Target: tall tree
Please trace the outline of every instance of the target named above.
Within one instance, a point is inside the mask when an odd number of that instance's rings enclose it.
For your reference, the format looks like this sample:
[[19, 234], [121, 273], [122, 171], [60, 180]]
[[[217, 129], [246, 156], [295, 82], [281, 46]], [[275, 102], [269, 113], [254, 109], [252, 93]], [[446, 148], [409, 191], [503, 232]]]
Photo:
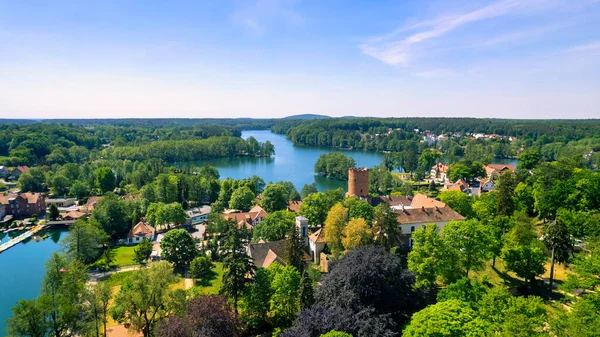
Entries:
[[243, 186], [236, 189], [232, 194], [229, 203], [229, 208], [245, 211], [249, 211], [252, 206], [255, 196], [251, 189], [247, 186]]
[[276, 327], [284, 328], [290, 325], [295, 315], [300, 309], [298, 294], [300, 286], [300, 274], [296, 268], [289, 266], [280, 267], [275, 269], [275, 274], [271, 285], [272, 293], [270, 300], [270, 309]]
[[253, 237], [253, 242], [257, 242], [261, 240], [268, 241], [276, 241], [284, 239], [294, 225], [295, 227], [295, 214], [286, 210], [282, 210], [271, 213], [264, 217], [262, 221], [256, 225], [252, 231]]
[[369, 245], [373, 240], [373, 233], [371, 229], [367, 224], [365, 220], [361, 218], [355, 218], [350, 220], [343, 230], [342, 232], [343, 236], [342, 241], [343, 247], [347, 250], [353, 249], [359, 247]]
[[[86, 310], [91, 317], [93, 330], [96, 337], [107, 336], [107, 325], [109, 317], [109, 305], [112, 298], [112, 289], [109, 283], [105, 282], [97, 282], [89, 287], [86, 299]], [[102, 335], [100, 335], [100, 331], [103, 331]]]
[[101, 228], [110, 236], [112, 240], [116, 240], [125, 236], [130, 228], [130, 220], [129, 216], [126, 212], [124, 202], [117, 197], [114, 193], [107, 193], [102, 200], [97, 203], [90, 219], [90, 223], [98, 225]]
[[305, 252], [303, 248], [304, 244], [301, 239], [298, 227], [294, 224], [288, 229], [288, 240], [286, 241], [285, 252], [285, 256], [288, 265], [295, 267], [299, 272], [303, 272], [305, 266], [304, 261], [304, 256]]
[[276, 184], [269, 183], [266, 187], [262, 193], [262, 199], [261, 204], [267, 213], [271, 213], [277, 211], [285, 210], [288, 205], [289, 196], [289, 192], [282, 183], [274, 183]]
[[444, 242], [441, 237], [437, 225], [433, 224], [428, 224], [418, 229], [412, 233], [412, 249], [408, 256], [408, 269], [416, 274], [416, 286], [419, 287], [429, 288], [435, 286], [440, 267], [443, 263], [444, 257]]
[[48, 216], [51, 221], [55, 221], [59, 216], [59, 211], [56, 205], [54, 203], [50, 205], [48, 212]]
[[397, 220], [397, 216], [387, 204], [382, 203], [374, 208], [373, 227], [373, 231], [376, 241], [388, 250], [398, 244], [401, 231]]
[[114, 190], [116, 184], [116, 180], [115, 176], [110, 167], [99, 167], [95, 172], [95, 184], [98, 189], [103, 193], [109, 192]]
[[134, 259], [137, 263], [145, 266], [151, 254], [153, 249], [153, 245], [151, 241], [146, 239], [145, 239], [135, 248], [134, 249]]
[[47, 337], [48, 325], [46, 319], [46, 314], [44, 306], [38, 298], [33, 300], [20, 300], [16, 305], [10, 309], [14, 312], [7, 321], [7, 329], [9, 336], [19, 336], [42, 337]]
[[231, 224], [225, 236], [225, 242], [223, 246], [224, 254], [223, 265], [224, 273], [220, 293], [225, 295], [229, 298], [233, 300], [234, 309], [237, 314], [238, 304], [238, 299], [242, 296], [247, 285], [251, 283], [252, 279], [247, 276], [254, 275], [255, 267], [251, 258], [245, 253], [244, 248], [245, 241], [248, 235], [243, 233], [244, 229], [237, 229], [236, 224]]
[[515, 200], [514, 196], [516, 187], [518, 182], [514, 173], [508, 170], [501, 174], [497, 182], [498, 197], [497, 200], [497, 214], [501, 215], [510, 216], [514, 213], [516, 206]]
[[170, 285], [176, 282], [177, 278], [173, 273], [173, 268], [167, 261], [162, 261], [154, 264], [149, 268], [136, 271], [124, 281], [114, 300], [114, 307], [110, 309], [111, 315], [116, 321], [129, 323], [132, 330], [141, 331], [144, 337], [149, 337], [154, 336], [157, 324], [161, 319], [170, 315], [179, 305], [175, 291], [171, 290]]
[[316, 183], [313, 182], [312, 184], [305, 184], [302, 189], [300, 193], [302, 199], [306, 198], [309, 195], [318, 192]]
[[191, 262], [197, 255], [198, 251], [196, 243], [191, 235], [185, 229], [175, 229], [167, 232], [161, 241], [160, 245], [162, 250], [162, 257], [166, 260], [174, 264], [175, 268], [180, 269], [184, 269], [188, 267]]
[[342, 233], [346, 225], [348, 218], [348, 210], [340, 202], [331, 208], [328, 213], [327, 218], [325, 221], [324, 231], [325, 239], [332, 253], [336, 255], [344, 251], [344, 249], [342, 241], [343, 235]]
[[439, 194], [439, 200], [445, 203], [460, 214], [466, 217], [473, 217], [473, 210], [471, 198], [466, 194], [461, 191], [444, 191]]
[[299, 292], [300, 309], [302, 310], [308, 308], [313, 305], [315, 301], [314, 296], [314, 290], [313, 283], [308, 274], [309, 273], [304, 272], [301, 280]]
[[68, 234], [61, 242], [63, 249], [72, 257], [77, 259], [85, 264], [96, 260], [100, 255], [107, 240], [107, 235], [101, 229], [85, 220], [78, 220], [71, 228]]
[[571, 240], [571, 236], [567, 228], [563, 222], [559, 220], [553, 220], [547, 227], [544, 234], [544, 241], [548, 249], [551, 253], [551, 260], [549, 284], [550, 289], [552, 292], [554, 277], [554, 269], [555, 261], [562, 263], [566, 262], [569, 260], [572, 253], [573, 247]]
[[458, 257], [457, 266], [464, 273], [464, 277], [469, 278], [469, 271], [477, 271], [482, 269], [485, 262], [490, 254], [491, 234], [488, 226], [482, 224], [477, 220], [472, 219], [465, 221], [453, 221], [447, 224], [442, 231], [442, 236], [445, 243], [447, 254], [449, 249], [455, 250], [453, 255]]
[[46, 309], [45, 311], [51, 335], [55, 337], [68, 336], [86, 331], [86, 324], [81, 318], [81, 314], [84, 309], [85, 284], [87, 280], [87, 272], [82, 264], [78, 260], [70, 263], [61, 255], [54, 253], [50, 259], [46, 264], [46, 274], [42, 286], [40, 301]]

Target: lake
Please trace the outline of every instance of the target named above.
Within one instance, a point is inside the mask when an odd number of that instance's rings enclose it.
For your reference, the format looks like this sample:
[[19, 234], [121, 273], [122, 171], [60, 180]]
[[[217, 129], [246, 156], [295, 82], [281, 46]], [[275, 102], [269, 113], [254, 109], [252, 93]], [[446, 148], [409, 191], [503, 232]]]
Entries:
[[[30, 239], [26, 240], [7, 250], [0, 254], [0, 335], [6, 335], [5, 330], [5, 323], [12, 313], [11, 309], [19, 299], [34, 299], [39, 295], [42, 282], [45, 274], [44, 267], [46, 262], [54, 252], [60, 249], [60, 239], [66, 234], [66, 230], [49, 230], [50, 237], [42, 241], [37, 242]], [[0, 234], [0, 242], [4, 243], [9, 240], [8, 234]], [[10, 232], [11, 238], [14, 232]]]
[[[383, 154], [376, 152], [354, 151], [335, 150], [323, 148], [296, 146], [283, 135], [273, 133], [268, 130], [242, 131], [242, 138], [246, 139], [252, 136], [260, 142], [270, 141], [275, 147], [275, 155], [269, 158], [259, 158], [243, 157], [214, 159], [184, 163], [180, 163], [179, 166], [210, 164], [216, 167], [219, 171], [221, 179], [229, 178], [240, 179], [248, 178], [254, 175], [260, 176], [266, 182], [291, 181], [299, 191], [306, 184], [316, 183], [318, 191], [340, 188], [347, 190], [347, 182], [328, 179], [314, 174], [314, 165], [321, 154], [333, 152], [340, 152], [355, 159], [358, 167], [373, 167], [381, 163]], [[491, 163], [498, 164], [511, 164], [516, 167], [517, 159], [498, 159], [494, 158]]]
[[347, 182], [328, 179], [314, 174], [314, 165], [321, 154], [333, 152], [341, 152], [354, 158], [360, 167], [371, 167], [381, 164], [383, 153], [359, 151], [338, 151], [329, 149], [310, 147], [294, 146], [292, 142], [286, 139], [284, 135], [275, 134], [267, 130], [242, 131], [242, 138], [246, 139], [252, 136], [260, 142], [270, 141], [275, 146], [275, 155], [269, 158], [258, 158], [242, 157], [213, 159], [180, 164], [181, 166], [190, 165], [201, 165], [207, 163], [216, 167], [219, 171], [221, 179], [229, 178], [240, 179], [248, 178], [254, 175], [260, 176], [266, 182], [291, 181], [299, 192], [305, 184], [316, 183], [318, 191], [340, 188], [347, 189]]

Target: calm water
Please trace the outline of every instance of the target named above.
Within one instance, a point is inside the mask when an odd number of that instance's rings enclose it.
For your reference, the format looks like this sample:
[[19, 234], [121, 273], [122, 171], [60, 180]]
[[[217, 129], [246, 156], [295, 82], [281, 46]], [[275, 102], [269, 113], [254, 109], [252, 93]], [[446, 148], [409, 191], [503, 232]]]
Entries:
[[[267, 130], [258, 131], [242, 131], [242, 138], [246, 139], [252, 136], [260, 142], [270, 141], [275, 147], [275, 155], [270, 158], [247, 158], [249, 157], [215, 159], [182, 164], [180, 165], [200, 165], [208, 163], [218, 168], [222, 179], [229, 178], [242, 179], [257, 175], [263, 178], [266, 182], [291, 181], [299, 191], [306, 184], [316, 183], [319, 191], [338, 188], [347, 189], [347, 182], [328, 179], [314, 174], [314, 165], [321, 154], [332, 152], [341, 152], [356, 159], [358, 167], [371, 167], [381, 164], [383, 154], [374, 152], [333, 150], [321, 148], [296, 146], [283, 135], [274, 134]], [[492, 163], [503, 164], [512, 164], [516, 167], [517, 159], [493, 159]]]
[[[306, 184], [316, 183], [319, 191], [338, 188], [338, 187], [347, 188], [345, 181], [338, 181], [314, 175], [314, 164], [322, 153], [337, 152], [327, 149], [295, 146], [282, 135], [274, 134], [267, 130], [259, 131], [242, 131], [242, 138], [246, 139], [252, 136], [260, 142], [270, 141], [275, 147], [275, 155], [270, 158], [225, 158], [194, 162], [189, 164], [199, 165], [208, 163], [218, 168], [221, 179], [230, 178], [239, 179], [248, 178], [254, 175], [262, 177], [266, 182], [291, 181], [299, 191]], [[353, 157], [361, 167], [371, 167], [381, 164], [382, 153], [356, 151], [337, 151]]]
[[[61, 230], [49, 230], [50, 237], [42, 241], [37, 242], [33, 240], [25, 241], [0, 254], [0, 335], [5, 336], [5, 323], [11, 314], [11, 309], [19, 299], [32, 299], [38, 296], [40, 291], [41, 285], [44, 275], [44, 267], [46, 262], [54, 251], [57, 251], [60, 247], [59, 242], [66, 232]], [[9, 240], [8, 235], [4, 234], [0, 234], [0, 242], [4, 243]], [[11, 232], [9, 236], [13, 237], [17, 233]]]

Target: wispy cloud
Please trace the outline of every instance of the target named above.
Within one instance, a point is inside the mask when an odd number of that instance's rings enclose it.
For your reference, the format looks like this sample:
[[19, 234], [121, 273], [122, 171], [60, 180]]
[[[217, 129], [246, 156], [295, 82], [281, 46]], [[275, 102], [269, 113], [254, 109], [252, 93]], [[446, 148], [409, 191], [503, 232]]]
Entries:
[[232, 15], [233, 22], [242, 26], [248, 29], [255, 34], [264, 34], [270, 27], [270, 25], [279, 24], [298, 24], [304, 22], [304, 17], [294, 10], [297, 1], [291, 0], [252, 0], [239, 5]]
[[550, 12], [556, 14], [567, 7], [571, 10], [582, 8], [594, 2], [583, 0], [577, 4], [571, 5], [550, 0], [495, 0], [487, 5], [457, 14], [443, 14], [433, 18], [426, 18], [422, 21], [401, 27], [389, 33], [374, 37], [359, 45], [362, 52], [387, 64], [399, 66], [415, 66], [421, 58], [431, 58], [435, 50], [465, 47], [470, 48], [492, 47], [531, 40], [574, 23], [561, 17], [560, 21], [538, 24], [527, 27], [518, 27], [504, 26], [479, 33], [476, 28], [468, 33], [472, 36], [478, 36], [478, 42], [456, 39], [456, 33], [452, 37], [451, 43], [446, 36], [461, 28], [501, 17], [512, 16], [537, 15]]
[[565, 50], [568, 52], [572, 52], [581, 53], [581, 52], [588, 53], [600, 53], [600, 41], [593, 41], [588, 43], [572, 47], [571, 47]]

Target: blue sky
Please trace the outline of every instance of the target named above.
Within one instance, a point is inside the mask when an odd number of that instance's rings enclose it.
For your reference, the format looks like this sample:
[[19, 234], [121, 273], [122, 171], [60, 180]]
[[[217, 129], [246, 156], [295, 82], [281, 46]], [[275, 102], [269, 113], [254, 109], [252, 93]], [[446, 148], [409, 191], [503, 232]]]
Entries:
[[513, 118], [600, 118], [600, 0], [443, 0], [352, 1], [348, 0], [146, 1], [113, 0], [93, 1], [0, 1], [0, 117], [31, 118], [277, 117], [305, 113], [315, 113], [336, 116], [457, 116]]

